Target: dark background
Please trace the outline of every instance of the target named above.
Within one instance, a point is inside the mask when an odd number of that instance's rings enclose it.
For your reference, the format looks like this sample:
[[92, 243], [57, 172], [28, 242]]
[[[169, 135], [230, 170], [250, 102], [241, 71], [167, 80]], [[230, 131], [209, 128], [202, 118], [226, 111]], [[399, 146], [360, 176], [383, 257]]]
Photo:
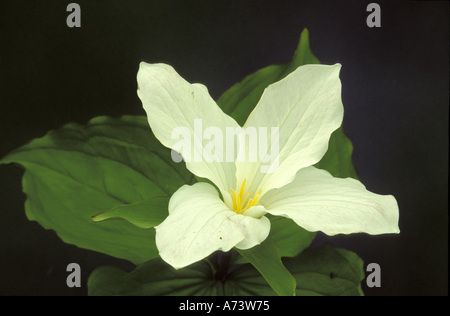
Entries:
[[[381, 28], [368, 28], [366, 22], [368, 1], [110, 1], [76, 1], [81, 7], [81, 28], [69, 28], [66, 24], [68, 1], [2, 1], [0, 7], [0, 156], [69, 122], [85, 123], [93, 117], [101, 115], [145, 114], [136, 95], [136, 75], [139, 61], [170, 63], [188, 81], [205, 83], [214, 99], [247, 75], [265, 66], [290, 60], [303, 28], [309, 28], [312, 50], [323, 64], [341, 63], [342, 96], [345, 109], [344, 128], [355, 146], [353, 158], [363, 183], [372, 192], [395, 195], [400, 208], [400, 235], [367, 236], [355, 235], [330, 238], [320, 235], [314, 244], [328, 242], [357, 252], [367, 264], [373, 262], [381, 265], [381, 287], [369, 289], [363, 281], [365, 295], [448, 295], [448, 119], [449, 5], [447, 1], [373, 1], [381, 5]], [[26, 219], [24, 209], [25, 197], [21, 190], [22, 170], [15, 165], [1, 165], [0, 173], [0, 295], [85, 295], [87, 275], [96, 267], [107, 263], [130, 269], [126, 262], [65, 244], [53, 233]], [[67, 288], [66, 283], [66, 265], [72, 262], [80, 263], [83, 282], [81, 288]]]

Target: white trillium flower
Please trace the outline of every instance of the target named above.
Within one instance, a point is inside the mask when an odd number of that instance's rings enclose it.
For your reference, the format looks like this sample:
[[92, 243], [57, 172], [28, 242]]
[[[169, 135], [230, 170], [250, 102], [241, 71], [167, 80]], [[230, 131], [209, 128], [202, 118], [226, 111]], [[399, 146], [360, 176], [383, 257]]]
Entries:
[[[169, 215], [156, 229], [156, 245], [163, 260], [178, 269], [203, 259], [218, 250], [226, 252], [235, 247], [239, 249], [249, 249], [263, 242], [269, 234], [270, 222], [266, 214], [287, 217], [308, 231], [321, 231], [328, 235], [357, 233], [361, 232], [372, 234], [399, 233], [398, 223], [399, 215], [398, 206], [394, 196], [380, 195], [367, 191], [363, 184], [352, 178], [335, 178], [327, 172], [313, 167], [326, 153], [330, 136], [342, 124], [343, 112], [339, 74], [341, 65], [303, 65], [283, 79], [267, 87], [243, 127], [278, 127], [278, 142], [277, 169], [270, 173], [261, 173], [262, 161], [193, 161], [186, 159], [186, 168], [197, 176], [208, 179], [216, 186], [203, 182], [183, 186], [174, 193], [169, 202]], [[157, 139], [167, 148], [175, 148], [178, 140], [171, 137], [172, 131], [181, 126], [187, 128], [194, 137], [201, 137], [194, 130], [194, 120], [201, 119], [203, 130], [213, 127], [223, 130], [240, 127], [235, 120], [223, 112], [210, 96], [206, 87], [200, 84], [191, 84], [182, 78], [171, 66], [164, 64], [149, 64], [142, 62], [137, 76], [138, 84], [138, 95], [142, 102], [151, 128]], [[203, 150], [192, 144], [192, 152]]]

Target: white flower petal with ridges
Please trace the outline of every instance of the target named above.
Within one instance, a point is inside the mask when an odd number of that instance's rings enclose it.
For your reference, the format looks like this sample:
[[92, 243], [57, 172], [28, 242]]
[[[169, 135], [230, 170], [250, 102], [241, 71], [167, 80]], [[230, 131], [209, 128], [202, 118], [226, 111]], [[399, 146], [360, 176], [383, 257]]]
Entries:
[[[224, 196], [229, 195], [229, 188], [235, 187], [235, 166], [234, 162], [217, 161], [205, 162], [204, 149], [205, 144], [201, 142], [204, 132], [209, 128], [224, 130], [228, 127], [239, 127], [236, 121], [224, 113], [210, 96], [206, 87], [200, 84], [191, 84], [182, 78], [171, 66], [164, 64], [149, 64], [142, 62], [137, 76], [138, 86], [138, 95], [142, 102], [151, 128], [156, 137], [165, 147], [172, 148], [181, 140], [173, 138], [172, 131], [187, 129], [187, 136], [191, 137], [189, 153], [182, 153], [186, 162], [187, 169], [196, 175], [211, 180], [221, 191]], [[195, 128], [196, 119], [201, 125], [201, 130]], [[225, 138], [223, 140], [223, 148], [225, 148]]]
[[366, 190], [362, 183], [350, 178], [342, 179], [333, 177], [326, 171], [312, 167], [308, 167], [299, 171], [296, 175], [294, 181], [284, 187], [270, 191], [260, 199], [269, 214], [290, 218], [300, 226], [310, 231], [321, 231], [329, 235], [357, 233], [361, 232], [371, 234], [399, 233], [398, 223], [399, 217], [398, 205], [394, 197], [389, 195], [379, 195]]
[[200, 182], [191, 186], [185, 185], [173, 194], [169, 203], [169, 215], [161, 224], [156, 227], [156, 244], [162, 259], [177, 269], [182, 268], [207, 257], [215, 251], [220, 250], [226, 252], [230, 250], [235, 246], [242, 249], [250, 248], [264, 241], [270, 232], [270, 221], [265, 217], [256, 218], [235, 213], [227, 207], [219, 197], [217, 190], [209, 184]]
[[[333, 66], [319, 65], [305, 65], [300, 67], [285, 78], [267, 87], [260, 100], [244, 125], [245, 128], [250, 127], [275, 127], [279, 127], [278, 158], [278, 168], [272, 173], [261, 173], [261, 165], [266, 163], [262, 163], [263, 158], [257, 162], [237, 162], [237, 171], [236, 176], [238, 182], [246, 177], [250, 184], [249, 191], [256, 192], [262, 189], [262, 195], [270, 189], [282, 187], [293, 180], [296, 172], [302, 168], [310, 166], [320, 161], [327, 150], [330, 136], [342, 123], [343, 115], [343, 107], [341, 99], [341, 84], [339, 79], [340, 63]], [[248, 150], [249, 141], [245, 144]]]

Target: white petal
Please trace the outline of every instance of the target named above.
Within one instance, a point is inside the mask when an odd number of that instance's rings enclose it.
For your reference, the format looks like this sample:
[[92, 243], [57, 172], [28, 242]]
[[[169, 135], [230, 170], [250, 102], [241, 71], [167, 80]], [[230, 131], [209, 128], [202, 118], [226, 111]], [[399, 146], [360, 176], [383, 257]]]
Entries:
[[[264, 162], [260, 155], [258, 162], [245, 162], [237, 163], [237, 178], [238, 182], [245, 178], [251, 183], [250, 191], [255, 192], [262, 190], [262, 194], [273, 188], [282, 187], [293, 180], [296, 172], [302, 168], [310, 166], [318, 162], [327, 151], [330, 135], [341, 125], [343, 117], [343, 107], [341, 99], [341, 84], [339, 78], [340, 64], [332, 66], [320, 65], [309, 65], [301, 66], [282, 80], [273, 84], [266, 88], [259, 102], [244, 125], [245, 128], [253, 127], [258, 130], [262, 127], [267, 127], [269, 132], [272, 127], [278, 127], [279, 133], [278, 151], [275, 145], [267, 153], [268, 162]], [[269, 166], [272, 161], [277, 168], [274, 172], [262, 173], [262, 166]], [[270, 144], [270, 137], [267, 142]]]
[[206, 87], [200, 84], [191, 84], [182, 78], [171, 66], [164, 64], [149, 64], [142, 62], [137, 75], [138, 87], [138, 95], [142, 102], [147, 115], [150, 126], [154, 134], [164, 146], [178, 150], [183, 148], [176, 148], [184, 138], [188, 147], [182, 154], [188, 169], [197, 176], [209, 179], [219, 188], [224, 195], [228, 195], [230, 188], [236, 187], [234, 162], [227, 162], [223, 159], [207, 163], [205, 159], [213, 157], [205, 157], [205, 147], [215, 139], [211, 134], [211, 141], [203, 139], [206, 130], [223, 132], [223, 139], [218, 141], [224, 149], [226, 127], [236, 127], [240, 126], [233, 119], [224, 113], [210, 96]]
[[256, 218], [260, 218], [264, 215], [267, 214], [267, 210], [261, 205], [257, 205], [251, 207], [244, 212], [243, 215], [248, 216], [250, 216]]
[[328, 235], [345, 234], [362, 232], [370, 234], [399, 233], [398, 223], [399, 217], [398, 205], [394, 197], [389, 195], [380, 195], [367, 191], [362, 183], [350, 178], [342, 179], [333, 177], [326, 171], [311, 167], [299, 170], [294, 181], [284, 187], [270, 191], [261, 198], [261, 202], [269, 213], [290, 218], [300, 226], [310, 231], [321, 231]]
[[270, 222], [266, 217], [256, 218], [237, 214], [229, 209], [219, 197], [217, 190], [209, 184], [201, 182], [191, 186], [185, 185], [175, 192], [169, 203], [169, 215], [163, 223], [156, 227], [156, 244], [162, 258], [164, 260], [175, 268], [182, 268], [203, 259], [217, 250], [226, 252], [236, 246], [242, 249], [250, 248], [264, 241], [270, 230]]

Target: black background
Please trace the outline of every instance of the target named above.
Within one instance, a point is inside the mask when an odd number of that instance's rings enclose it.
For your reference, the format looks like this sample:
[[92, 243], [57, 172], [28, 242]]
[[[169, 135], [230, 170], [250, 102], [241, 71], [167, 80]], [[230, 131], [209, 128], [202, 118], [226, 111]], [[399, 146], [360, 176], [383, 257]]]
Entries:
[[[371, 288], [362, 283], [366, 295], [447, 295], [448, 243], [448, 119], [449, 5], [447, 1], [376, 1], [381, 7], [381, 28], [369, 28], [366, 24], [368, 1], [149, 1], [76, 1], [81, 7], [81, 28], [69, 28], [66, 24], [68, 1], [0, 1], [0, 156], [69, 122], [85, 123], [93, 117], [101, 115], [145, 114], [136, 95], [136, 74], [140, 61], [169, 63], [188, 81], [205, 83], [214, 99], [247, 75], [265, 66], [290, 60], [303, 27], [309, 29], [312, 50], [323, 64], [341, 63], [342, 96], [345, 109], [344, 128], [354, 145], [353, 159], [363, 183], [372, 192], [395, 195], [400, 208], [400, 235], [367, 236], [362, 234], [329, 238], [320, 234], [314, 245], [326, 242], [355, 251], [368, 263], [375, 262], [381, 265], [381, 288]], [[22, 169], [13, 165], [1, 165], [0, 173], [0, 295], [86, 295], [86, 278], [94, 268], [106, 263], [131, 268], [127, 262], [65, 244], [53, 233], [26, 219], [24, 208], [25, 197], [21, 190]], [[66, 287], [66, 265], [72, 262], [80, 263], [82, 271], [82, 288]]]

